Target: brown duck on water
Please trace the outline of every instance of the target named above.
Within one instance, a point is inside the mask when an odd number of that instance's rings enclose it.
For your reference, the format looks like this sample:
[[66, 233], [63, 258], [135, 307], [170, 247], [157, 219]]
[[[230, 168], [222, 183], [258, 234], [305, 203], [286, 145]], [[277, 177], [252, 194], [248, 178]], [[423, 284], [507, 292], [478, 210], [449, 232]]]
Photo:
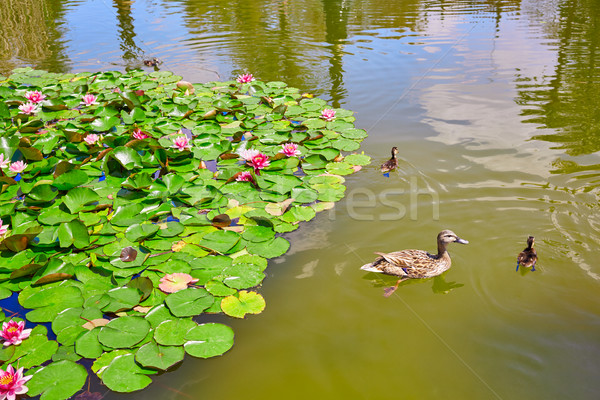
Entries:
[[381, 255], [372, 263], [366, 264], [361, 267], [362, 270], [393, 275], [400, 277], [395, 286], [385, 290], [385, 296], [388, 297], [396, 290], [401, 282], [407, 279], [414, 279], [434, 277], [443, 273], [451, 267], [451, 260], [447, 250], [448, 244], [454, 242], [468, 245], [468, 241], [460, 238], [453, 232], [449, 230], [444, 230], [437, 235], [437, 241], [438, 253], [434, 255], [422, 250], [405, 250], [389, 253], [375, 253]]
[[528, 247], [523, 250], [517, 257], [517, 267], [516, 269], [518, 272], [519, 266], [527, 267], [531, 267], [531, 272], [535, 271], [535, 265], [538, 259], [536, 250], [533, 248], [534, 244], [534, 236], [528, 236], [527, 243]]
[[398, 159], [396, 158], [396, 154], [398, 154], [398, 148], [393, 146], [391, 151], [392, 157], [387, 161], [381, 165], [381, 172], [385, 173], [395, 169], [398, 167]]

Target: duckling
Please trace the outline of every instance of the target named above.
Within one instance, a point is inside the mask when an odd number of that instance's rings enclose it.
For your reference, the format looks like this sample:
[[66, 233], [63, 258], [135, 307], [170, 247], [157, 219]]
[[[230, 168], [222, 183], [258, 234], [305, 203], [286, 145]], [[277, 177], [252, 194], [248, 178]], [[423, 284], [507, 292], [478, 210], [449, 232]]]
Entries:
[[154, 57], [154, 58], [143, 60], [143, 64], [147, 66], [153, 67], [158, 65], [162, 63], [159, 59]]
[[407, 279], [414, 279], [434, 277], [443, 273], [451, 267], [451, 260], [447, 250], [448, 244], [454, 242], [468, 245], [468, 241], [460, 238], [453, 232], [449, 230], [442, 230], [437, 237], [437, 243], [438, 253], [434, 255], [422, 250], [405, 250], [389, 253], [374, 253], [381, 255], [372, 263], [363, 265], [360, 269], [372, 272], [393, 275], [400, 277], [395, 286], [390, 288], [385, 289], [384, 297], [389, 297], [398, 287], [401, 282]]
[[531, 272], [535, 271], [535, 265], [538, 259], [536, 250], [533, 248], [534, 244], [534, 236], [529, 236], [527, 240], [527, 247], [518, 255], [517, 260], [517, 266], [516, 271], [518, 271], [520, 264], [524, 267], [531, 267]]
[[391, 151], [392, 157], [387, 161], [381, 165], [381, 172], [384, 173], [391, 171], [398, 167], [398, 159], [396, 158], [396, 154], [398, 154], [398, 148], [393, 146]]

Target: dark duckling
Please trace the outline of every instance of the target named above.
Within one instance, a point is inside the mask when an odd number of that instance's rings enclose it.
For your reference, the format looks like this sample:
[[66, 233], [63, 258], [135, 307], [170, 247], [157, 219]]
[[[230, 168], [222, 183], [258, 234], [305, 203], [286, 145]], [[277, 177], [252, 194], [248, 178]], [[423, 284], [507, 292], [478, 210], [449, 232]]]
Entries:
[[398, 148], [393, 146], [391, 151], [392, 157], [387, 161], [381, 165], [381, 172], [385, 173], [395, 169], [398, 167], [398, 159], [396, 158], [396, 154], [398, 154]]
[[535, 265], [538, 259], [536, 251], [533, 247], [534, 245], [534, 236], [528, 236], [527, 243], [528, 247], [523, 250], [517, 257], [517, 266], [516, 270], [518, 271], [520, 264], [524, 267], [531, 267], [531, 272], [535, 271]]
[[433, 277], [441, 274], [451, 267], [451, 261], [450, 256], [447, 251], [448, 244], [454, 242], [468, 245], [468, 241], [460, 238], [453, 232], [449, 230], [444, 230], [437, 235], [437, 244], [438, 252], [434, 255], [422, 250], [416, 250], [412, 249], [389, 253], [375, 253], [381, 255], [372, 263], [363, 265], [361, 269], [371, 272], [388, 274], [400, 277], [395, 286], [390, 288], [385, 289], [384, 296], [388, 297], [397, 289], [399, 284], [404, 280], [409, 279], [419, 279]]
[[143, 60], [143, 64], [147, 66], [153, 67], [158, 65], [162, 63], [158, 58], [153, 58], [149, 59]]

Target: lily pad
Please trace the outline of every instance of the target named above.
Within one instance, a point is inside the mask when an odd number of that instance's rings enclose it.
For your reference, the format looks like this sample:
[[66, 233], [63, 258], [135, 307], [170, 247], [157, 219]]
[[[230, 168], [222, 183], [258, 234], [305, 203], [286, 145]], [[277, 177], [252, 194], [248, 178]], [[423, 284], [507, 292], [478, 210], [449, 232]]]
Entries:
[[232, 329], [226, 325], [215, 323], [208, 323], [197, 326], [186, 333], [186, 337], [187, 341], [184, 346], [185, 352], [192, 356], [202, 358], [207, 358], [222, 355], [233, 346], [234, 334]]
[[244, 291], [240, 291], [236, 297], [236, 295], [228, 296], [221, 301], [221, 308], [227, 315], [238, 318], [243, 318], [247, 314], [260, 314], [264, 309], [266, 304], [263, 297], [259, 294], [255, 292]]
[[83, 366], [71, 361], [63, 360], [51, 364], [38, 370], [27, 384], [29, 396], [36, 396], [41, 395], [40, 400], [64, 400], [69, 398], [81, 389], [85, 383], [87, 378], [87, 372]]

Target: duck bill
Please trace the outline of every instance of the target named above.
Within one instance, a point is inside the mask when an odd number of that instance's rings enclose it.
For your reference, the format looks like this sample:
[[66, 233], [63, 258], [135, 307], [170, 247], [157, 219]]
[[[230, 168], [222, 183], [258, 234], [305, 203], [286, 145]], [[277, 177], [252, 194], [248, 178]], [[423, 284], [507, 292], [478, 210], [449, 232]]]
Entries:
[[466, 240], [459, 238], [458, 237], [455, 241], [457, 243], [464, 244], [468, 244], [470, 243]]

